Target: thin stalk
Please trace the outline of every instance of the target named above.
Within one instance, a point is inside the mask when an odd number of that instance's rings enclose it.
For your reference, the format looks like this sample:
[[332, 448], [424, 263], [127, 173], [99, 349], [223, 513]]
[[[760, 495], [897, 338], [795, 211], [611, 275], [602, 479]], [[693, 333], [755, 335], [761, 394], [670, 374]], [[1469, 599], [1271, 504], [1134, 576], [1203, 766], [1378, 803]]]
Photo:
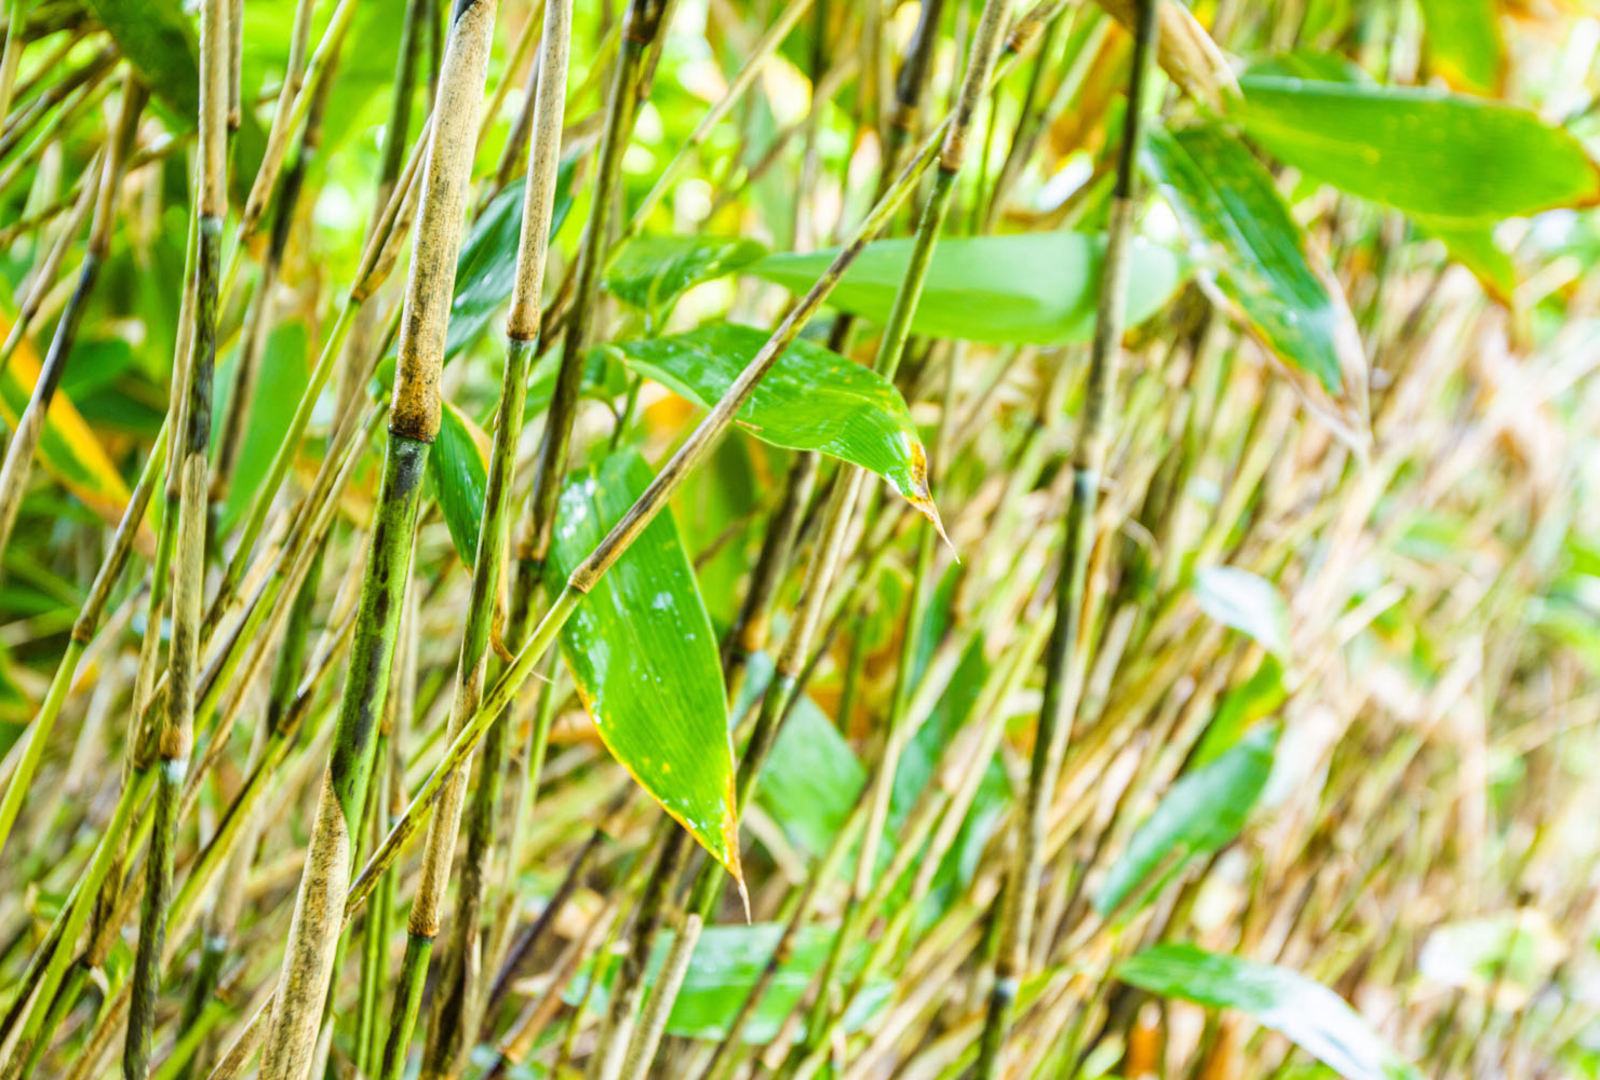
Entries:
[[[242, 332], [233, 374], [233, 386], [221, 424], [209, 492], [213, 523], [220, 523], [221, 509], [226, 502], [254, 400], [260, 360], [273, 326], [272, 313], [274, 293], [293, 222], [299, 206], [307, 172], [317, 157], [321, 137], [322, 119], [333, 80], [328, 77], [311, 90], [312, 99], [295, 157], [284, 177], [251, 308]], [[290, 71], [294, 72], [294, 56], [291, 50]]]
[[[924, 171], [933, 163], [944, 128], [942, 124], [915, 154], [816, 283], [787, 314], [765, 344], [616, 525], [571, 573], [567, 582], [502, 675], [485, 694], [478, 710], [462, 727], [385, 838], [347, 890], [343, 904], [346, 918], [359, 910], [425, 818], [448, 777], [472, 755], [487, 730], [517, 696], [583, 598], [657, 516], [679, 486], [710, 455], [760, 381], [804, 328], [872, 237], [878, 233], [908, 197]], [[237, 1075], [281, 1009], [278, 995], [287, 985], [293, 994], [301, 991], [285, 977], [212, 1073], [214, 1080]], [[333, 922], [325, 907], [334, 897], [325, 884], [319, 887], [315, 917], [324, 928]], [[329, 815], [340, 813], [337, 801], [325, 785], [323, 801]], [[341, 870], [348, 863], [347, 849], [332, 848], [343, 860], [333, 865]], [[1053, 6], [1046, 2], [1034, 11], [1046, 11]], [[994, 77], [1003, 77], [1004, 65]]]
[[225, 157], [228, 53], [227, 0], [207, 0], [201, 15], [197, 282], [186, 400], [180, 424], [175, 424], [173, 462], [180, 488], [176, 531], [167, 707], [158, 738], [159, 774], [141, 914], [123, 1064], [124, 1080], [143, 1080], [147, 1077], [177, 842], [178, 810], [194, 744], [194, 716], [203, 602], [206, 539], [206, 495], [222, 229], [227, 206]]
[[312, 1058], [342, 924], [341, 911], [352, 862], [351, 850], [364, 806], [378, 721], [384, 708], [412, 550], [424, 465], [440, 421], [439, 379], [474, 144], [493, 29], [496, 0], [464, 0], [453, 10], [434, 123], [430, 135], [414, 250], [407, 287], [385, 463], [362, 590], [356, 636], [299, 892], [278, 994], [268, 1020], [261, 1071], [265, 1080], [303, 1080]]
[[1079, 433], [1074, 445], [1073, 490], [1065, 524], [1057, 588], [1057, 612], [1046, 661], [1045, 684], [1026, 797], [1024, 825], [1001, 917], [1000, 946], [976, 1071], [980, 1080], [998, 1076], [1018, 989], [1027, 969], [1050, 816], [1062, 763], [1086, 673], [1089, 649], [1081, 630], [1101, 477], [1110, 444], [1128, 284], [1127, 252], [1134, 225], [1136, 163], [1142, 123], [1141, 111], [1155, 48], [1156, 0], [1138, 0], [1138, 16], [1123, 130], [1108, 226], [1107, 245]]
[[7, 446], [4, 462], [0, 467], [0, 554], [7, 548], [27, 488], [34, 455], [43, 432], [47, 412], [66, 370], [83, 315], [110, 247], [120, 183], [137, 131], [138, 121], [149, 95], [142, 82], [130, 76], [125, 82], [117, 127], [102, 165], [87, 248], [80, 267], [77, 283], [60, 317], [47, 354], [26, 406]]
[[[549, 0], [536, 110], [538, 118], [525, 186], [523, 214], [511, 309], [507, 321], [507, 350], [473, 570], [466, 626], [458, 661], [451, 731], [477, 709], [487, 675], [489, 638], [507, 546], [510, 497], [517, 447], [522, 430], [528, 368], [538, 341], [541, 296], [559, 165], [571, 16], [571, 0]], [[409, 1045], [422, 978], [437, 935], [465, 797], [465, 772], [448, 784], [430, 823], [420, 878], [408, 921], [406, 955], [395, 991], [397, 1023], [390, 1031], [381, 1076], [398, 1076]], [[454, 959], [447, 966], [434, 1031], [460, 1033], [467, 957], [473, 945], [481, 893], [476, 885], [463, 880]], [[452, 1072], [461, 1044], [436, 1034], [424, 1056], [423, 1076]], [[491, 799], [501, 764], [485, 762], [479, 788]], [[480, 846], [475, 878], [481, 884], [484, 849]]]
[[[875, 368], [891, 381], [900, 363], [933, 253], [955, 193], [974, 116], [985, 93], [1000, 50], [1010, 11], [1010, 0], [987, 0], [974, 36], [952, 123], [945, 134], [933, 185], [923, 207], [910, 260], [879, 345]], [[908, 689], [907, 673], [920, 617], [920, 580], [931, 557], [931, 544], [924, 543], [927, 558], [919, 558], [917, 589], [902, 639], [904, 644], [882, 761], [873, 774], [871, 806], [851, 892], [854, 902], [846, 905], [821, 978], [821, 988], [814, 1001], [807, 1041], [797, 1044], [785, 1064], [782, 1075], [792, 1075], [816, 1045], [830, 1006], [829, 984], [854, 940], [856, 920], [862, 911], [876, 871], [878, 847], [887, 818], [896, 770], [906, 737], [903, 720]]]

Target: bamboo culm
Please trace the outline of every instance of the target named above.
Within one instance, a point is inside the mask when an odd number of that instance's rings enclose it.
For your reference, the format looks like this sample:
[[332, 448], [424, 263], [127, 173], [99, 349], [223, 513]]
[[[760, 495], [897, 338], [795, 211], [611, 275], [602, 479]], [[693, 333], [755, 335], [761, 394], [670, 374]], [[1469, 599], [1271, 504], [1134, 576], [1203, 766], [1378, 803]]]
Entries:
[[261, 1073], [266, 1080], [303, 1080], [309, 1068], [331, 976], [352, 860], [352, 849], [364, 805], [378, 723], [384, 708], [411, 556], [425, 462], [440, 421], [439, 378], [474, 143], [494, 22], [495, 0], [462, 0], [452, 13], [435, 122], [430, 129], [416, 234], [401, 325], [399, 353], [383, 473], [363, 582], [349, 671], [337, 716], [333, 748], [323, 781], [276, 999], [267, 1023]]

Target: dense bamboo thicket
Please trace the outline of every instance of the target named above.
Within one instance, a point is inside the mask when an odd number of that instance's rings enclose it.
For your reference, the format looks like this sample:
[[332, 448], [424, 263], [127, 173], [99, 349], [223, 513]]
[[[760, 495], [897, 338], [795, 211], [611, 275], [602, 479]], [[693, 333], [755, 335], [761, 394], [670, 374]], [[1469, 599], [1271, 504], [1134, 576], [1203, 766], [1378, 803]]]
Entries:
[[1600, 515], [1595, 509], [1600, 260], [1600, 12], [1574, 0], [608, 0], [8, 0], [0, 76], [0, 1078], [584, 1078], [588, 1080], [1599, 1077]]

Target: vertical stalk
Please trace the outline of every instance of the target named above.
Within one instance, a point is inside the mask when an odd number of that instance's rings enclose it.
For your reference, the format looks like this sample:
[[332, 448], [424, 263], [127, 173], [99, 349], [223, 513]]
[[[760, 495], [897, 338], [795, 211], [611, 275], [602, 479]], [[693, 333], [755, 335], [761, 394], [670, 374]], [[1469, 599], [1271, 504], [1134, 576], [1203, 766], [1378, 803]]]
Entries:
[[[509, 497], [524, 412], [528, 367], [537, 347], [542, 289], [559, 164], [572, 0], [549, 0], [536, 108], [538, 120], [524, 191], [524, 206], [511, 309], [507, 321], [507, 351], [473, 571], [467, 621], [457, 665], [457, 690], [452, 711], [451, 736], [478, 707], [487, 674], [489, 636], [507, 547]], [[430, 823], [418, 886], [408, 921], [406, 955], [395, 993], [397, 1024], [390, 1030], [381, 1075], [395, 1078], [403, 1068], [427, 962], [437, 935], [465, 797], [465, 771], [448, 782]], [[476, 932], [479, 888], [463, 880], [455, 949], [446, 967], [422, 1075], [449, 1073], [461, 1050], [466, 964]], [[479, 784], [488, 799], [497, 785], [499, 762], [491, 778], [487, 760]]]
[[206, 0], [201, 15], [198, 220], [193, 338], [182, 424], [175, 425], [172, 463], [179, 485], [172, 593], [172, 624], [167, 705], [157, 745], [159, 759], [154, 818], [149, 849], [123, 1064], [124, 1080], [143, 1080], [147, 1077], [177, 838], [178, 810], [194, 744], [194, 714], [204, 582], [206, 535], [206, 493], [222, 225], [227, 209], [225, 157], [228, 51], [228, 0]]
[[317, 155], [321, 136], [322, 118], [333, 81], [331, 77], [320, 80], [311, 90], [312, 97], [294, 161], [285, 173], [259, 275], [255, 297], [242, 333], [233, 374], [234, 382], [221, 425], [210, 487], [213, 524], [219, 524], [222, 507], [226, 502], [254, 399], [260, 359], [274, 324], [271, 317], [273, 297], [292, 225], [298, 208], [307, 172]]
[[313, 1054], [340, 933], [354, 841], [365, 802], [377, 725], [385, 704], [413, 542], [423, 469], [440, 421], [439, 378], [475, 138], [493, 30], [496, 0], [458, 0], [452, 14], [435, 122], [430, 133], [414, 250], [408, 279], [384, 469], [362, 590], [356, 635], [334, 735], [334, 745], [324, 777], [276, 1001], [267, 1024], [261, 1074], [265, 1080], [303, 1080]]
[[1138, 0], [1138, 14], [1126, 109], [1110, 213], [1097, 316], [1079, 432], [1074, 445], [1073, 492], [1065, 523], [1058, 580], [1056, 618], [1047, 654], [1044, 690], [1027, 792], [1022, 833], [1001, 913], [1000, 947], [975, 1074], [982, 1080], [997, 1077], [1018, 989], [1026, 973], [1050, 815], [1057, 782], [1085, 676], [1089, 651], [1081, 631], [1101, 474], [1110, 443], [1128, 283], [1127, 251], [1134, 225], [1135, 171], [1142, 121], [1141, 112], [1156, 42], [1156, 0]]

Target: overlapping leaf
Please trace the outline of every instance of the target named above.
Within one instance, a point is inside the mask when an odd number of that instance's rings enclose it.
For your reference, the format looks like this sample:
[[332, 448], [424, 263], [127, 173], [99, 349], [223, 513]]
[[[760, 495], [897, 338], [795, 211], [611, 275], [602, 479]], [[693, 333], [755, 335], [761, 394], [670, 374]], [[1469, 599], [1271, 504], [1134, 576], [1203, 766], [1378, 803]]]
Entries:
[[1338, 396], [1365, 390], [1366, 366], [1357, 329], [1341, 291], [1318, 254], [1312, 251], [1267, 171], [1238, 140], [1218, 125], [1204, 124], [1173, 132], [1151, 132], [1147, 161], [1185, 227], [1205, 248], [1212, 261], [1216, 283], [1249, 325], [1281, 359], [1312, 374], [1328, 393]]
[[1154, 899], [1160, 889], [1196, 857], [1215, 853], [1237, 835], [1268, 781], [1278, 734], [1276, 727], [1259, 727], [1215, 761], [1182, 776], [1165, 794], [1153, 813], [1136, 831], [1095, 897], [1095, 909], [1104, 916], [1130, 917]]
[[[1087, 341], [1092, 337], [1105, 237], [1066, 231], [1060, 232], [943, 239], [936, 247], [911, 329], [921, 335], [1003, 344], [1059, 344]], [[829, 303], [843, 311], [880, 321], [886, 320], [907, 269], [913, 244], [911, 239], [886, 239], [868, 245], [829, 297]], [[1159, 309], [1181, 282], [1186, 270], [1174, 252], [1138, 239], [1131, 247], [1127, 315], [1128, 326], [1135, 326]], [[751, 265], [748, 272], [800, 292], [810, 287], [832, 262], [836, 251], [775, 254]]]
[[[775, 951], [784, 929], [781, 923], [706, 927], [695, 947], [682, 987], [667, 1021], [666, 1032], [683, 1037], [712, 1040], [724, 1040], [742, 1006]], [[742, 1030], [743, 1041], [760, 1045], [773, 1041], [810, 986], [831, 951], [834, 928], [810, 923], [799, 929], [762, 999]], [[844, 1016], [842, 1030], [847, 1034], [858, 1030], [880, 1008], [894, 984], [885, 978], [869, 979]], [[658, 938], [645, 974], [645, 986], [654, 986], [674, 935], [669, 931]], [[601, 971], [600, 984], [589, 998], [589, 1008], [602, 1012], [618, 966], [615, 959]], [[587, 985], [582, 979], [569, 987], [565, 1000], [574, 1005], [583, 1002]], [[846, 966], [846, 977], [859, 968], [860, 949]]]
[[1285, 659], [1289, 652], [1289, 612], [1281, 594], [1273, 583], [1239, 567], [1202, 567], [1196, 574], [1194, 585], [1195, 597], [1204, 611], [1219, 622], [1252, 638], [1275, 656]]
[[[811, 342], [795, 341], [760, 382], [735, 419], [758, 438], [783, 447], [824, 452], [867, 469], [887, 479], [914, 506], [937, 523], [938, 518], [927, 483], [926, 457], [905, 401], [891, 383], [869, 369]], [[729, 323], [714, 323], [685, 334], [626, 342], [613, 347], [629, 367], [703, 406], [714, 406], [768, 339], [764, 331]]]
[[1226, 955], [1208, 953], [1190, 945], [1156, 945], [1119, 964], [1116, 975], [1124, 981], [1155, 994], [1183, 999], [1214, 1008], [1234, 1008], [1251, 1015], [1257, 1022], [1283, 1034], [1349, 1080], [1421, 1080], [1418, 1071], [1388, 1046], [1344, 1000], [1327, 988], [1291, 970]]
[[[671, 513], [659, 515], [587, 594], [562, 631], [562, 648], [580, 695], [609, 751], [653, 797], [738, 879], [740, 875], [732, 750], [716, 640]], [[622, 516], [654, 476], [638, 453], [626, 448], [574, 476], [561, 494], [546, 583], [552, 594]]]
[[1241, 82], [1244, 95], [1234, 114], [1253, 139], [1278, 158], [1312, 178], [1426, 219], [1453, 222], [1488, 222], [1563, 206], [1588, 205], [1600, 200], [1600, 171], [1577, 139], [1525, 109], [1503, 103], [1428, 90], [1247, 75]]
[[475, 560], [487, 485], [487, 438], [482, 431], [450, 403], [444, 402], [440, 429], [428, 457], [428, 468], [441, 512], [458, 554], [469, 565]]
[[625, 302], [646, 312], [653, 326], [662, 323], [679, 297], [692, 286], [736, 271], [762, 257], [767, 252], [763, 246], [751, 240], [669, 236], [638, 237], [628, 242], [606, 270], [604, 282], [606, 289]]

